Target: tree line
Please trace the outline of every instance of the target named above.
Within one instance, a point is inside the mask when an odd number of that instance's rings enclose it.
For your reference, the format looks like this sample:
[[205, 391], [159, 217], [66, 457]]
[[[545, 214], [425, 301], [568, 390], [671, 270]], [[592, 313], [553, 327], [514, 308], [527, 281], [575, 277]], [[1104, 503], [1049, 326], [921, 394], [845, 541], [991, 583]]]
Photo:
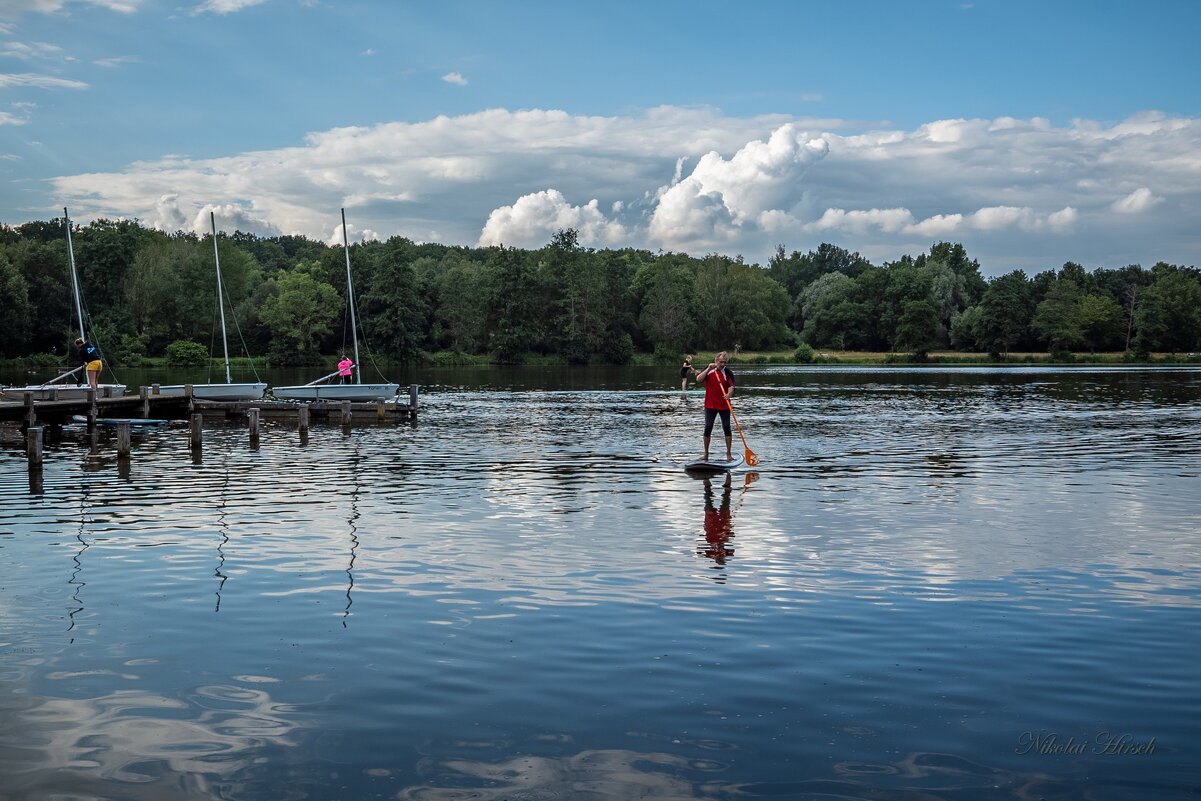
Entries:
[[[639, 351], [674, 360], [682, 352], [740, 347], [744, 350], [840, 349], [926, 353], [944, 348], [1003, 356], [1011, 351], [1190, 352], [1201, 350], [1201, 275], [1195, 268], [1163, 264], [1088, 271], [1072, 262], [1030, 277], [1020, 269], [987, 281], [961, 244], [939, 242], [926, 253], [878, 265], [833, 244], [789, 255], [781, 245], [765, 268], [730, 256], [583, 248], [570, 228], [538, 250], [418, 244], [402, 237], [350, 246], [360, 329], [370, 350], [386, 360], [412, 363], [436, 353], [473, 354], [497, 363], [518, 363], [530, 354], [553, 355], [572, 363], [626, 363]], [[191, 341], [213, 346], [218, 328], [212, 240], [185, 232], [168, 234], [129, 220], [100, 220], [71, 230], [91, 334], [117, 364], [165, 354], [172, 343]], [[217, 237], [234, 353], [265, 357], [274, 364], [307, 364], [349, 347], [343, 249], [298, 236], [261, 237], [241, 232]], [[63, 352], [74, 328], [64, 219], [0, 226], [1, 358]]]

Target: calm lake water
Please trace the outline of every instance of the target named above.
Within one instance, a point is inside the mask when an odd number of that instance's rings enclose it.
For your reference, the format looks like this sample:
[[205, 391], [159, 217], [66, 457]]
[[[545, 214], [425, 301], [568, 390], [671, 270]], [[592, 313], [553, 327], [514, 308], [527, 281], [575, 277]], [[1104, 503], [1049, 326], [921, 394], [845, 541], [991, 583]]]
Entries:
[[0, 799], [427, 799], [890, 799], [1196, 799], [1201, 791], [1201, 371], [1181, 369], [862, 369], [741, 367], [737, 411], [760, 467], [702, 481], [680, 469], [700, 452], [701, 396], [673, 391], [674, 370], [446, 370], [397, 377], [424, 385], [418, 425], [313, 428], [303, 443], [292, 425], [268, 423], [256, 450], [238, 426], [209, 426], [201, 453], [190, 453], [185, 425], [135, 432], [133, 461], [123, 469], [107, 432], [93, 448], [78, 428], [49, 450], [39, 487], [15, 444], [0, 451]]

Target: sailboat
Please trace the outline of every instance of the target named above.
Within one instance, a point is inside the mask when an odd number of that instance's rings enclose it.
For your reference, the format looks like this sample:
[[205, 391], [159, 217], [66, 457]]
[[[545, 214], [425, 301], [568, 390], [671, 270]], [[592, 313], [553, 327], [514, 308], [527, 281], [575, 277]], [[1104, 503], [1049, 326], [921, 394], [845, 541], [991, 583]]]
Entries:
[[[47, 400], [53, 396], [63, 400], [76, 400], [85, 399], [90, 388], [85, 380], [81, 385], [60, 383], [69, 377], [84, 372], [85, 366], [81, 365], [41, 384], [18, 387], [3, 387], [0, 391], [0, 395], [6, 400], [22, 401], [26, 393], [32, 394], [34, 400]], [[80, 339], [86, 339], [85, 327], [82, 309], [81, 295], [71, 235], [71, 224], [66, 207], [64, 214], [72, 291]], [[118, 383], [98, 384], [96, 397], [119, 397], [125, 394], [126, 386]]]
[[339, 370], [304, 385], [275, 387], [271, 391], [276, 398], [290, 400], [310, 400], [367, 401], [393, 397], [398, 393], [399, 385], [395, 383], [381, 383], [365, 384], [361, 382], [361, 372], [359, 364], [359, 349], [355, 311], [355, 300], [351, 270], [350, 255], [344, 209], [341, 209], [347, 284], [347, 297], [354, 348], [354, 362], [353, 366], [354, 384], [324, 383], [339, 378]]
[[[225, 383], [191, 385], [194, 398], [202, 400], [224, 401], [258, 400], [264, 396], [268, 384], [262, 382], [248, 383], [233, 383], [231, 374], [227, 340], [223, 285], [219, 257], [214, 212], [210, 211], [210, 217], [217, 282], [217, 298], [220, 317], [224, 363], [226, 379]], [[183, 395], [186, 385], [160, 386], [159, 392], [163, 395]]]

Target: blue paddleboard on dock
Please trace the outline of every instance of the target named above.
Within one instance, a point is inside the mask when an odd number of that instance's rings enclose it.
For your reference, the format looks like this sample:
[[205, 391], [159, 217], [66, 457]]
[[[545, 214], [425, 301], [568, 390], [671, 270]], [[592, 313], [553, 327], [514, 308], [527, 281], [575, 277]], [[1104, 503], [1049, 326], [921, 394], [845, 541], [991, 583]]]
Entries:
[[[123, 418], [96, 418], [96, 425], [115, 426], [123, 422], [128, 423], [132, 426], [159, 425], [167, 424], [169, 421], [165, 419]], [[87, 423], [87, 417], [80, 415], [73, 415], [72, 420], [77, 423]]]

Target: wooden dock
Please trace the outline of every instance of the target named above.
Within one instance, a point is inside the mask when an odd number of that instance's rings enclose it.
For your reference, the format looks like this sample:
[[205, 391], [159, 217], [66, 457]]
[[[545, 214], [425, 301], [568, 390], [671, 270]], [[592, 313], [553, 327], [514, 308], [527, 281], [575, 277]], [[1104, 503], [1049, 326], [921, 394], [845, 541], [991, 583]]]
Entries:
[[249, 420], [252, 415], [264, 419], [308, 418], [315, 421], [334, 421], [344, 425], [371, 421], [394, 422], [416, 420], [418, 386], [410, 385], [408, 402], [379, 400], [368, 402], [318, 400], [306, 402], [267, 400], [224, 402], [199, 400], [192, 397], [191, 388], [186, 386], [183, 395], [163, 395], [156, 392], [157, 387], [140, 387], [137, 394], [114, 397], [97, 396], [89, 390], [87, 398], [75, 400], [34, 400], [31, 392], [25, 395], [23, 402], [0, 402], [0, 423], [17, 424], [24, 428], [41, 425], [60, 426], [78, 416], [88, 418], [90, 423], [100, 419], [153, 419], [186, 420], [196, 413], [208, 418]]
[[51, 435], [56, 439], [64, 424], [83, 416], [94, 447], [99, 435], [99, 421], [116, 421], [118, 467], [127, 474], [131, 451], [131, 427], [139, 420], [189, 420], [189, 444], [196, 462], [200, 457], [205, 419], [218, 419], [245, 422], [252, 447], [257, 447], [261, 420], [295, 420], [302, 442], [306, 443], [311, 421], [339, 424], [344, 431], [374, 421], [377, 425], [404, 421], [416, 422], [418, 385], [409, 385], [409, 403], [403, 405], [398, 399], [361, 402], [318, 400], [307, 402], [266, 400], [231, 402], [205, 401], [194, 399], [191, 386], [186, 386], [183, 395], [161, 395], [156, 386], [141, 387], [137, 395], [97, 397], [95, 391], [89, 390], [83, 400], [34, 400], [33, 393], [26, 393], [23, 402], [0, 402], [0, 427], [18, 429], [25, 442], [31, 478], [31, 491], [39, 492], [45, 437]]

